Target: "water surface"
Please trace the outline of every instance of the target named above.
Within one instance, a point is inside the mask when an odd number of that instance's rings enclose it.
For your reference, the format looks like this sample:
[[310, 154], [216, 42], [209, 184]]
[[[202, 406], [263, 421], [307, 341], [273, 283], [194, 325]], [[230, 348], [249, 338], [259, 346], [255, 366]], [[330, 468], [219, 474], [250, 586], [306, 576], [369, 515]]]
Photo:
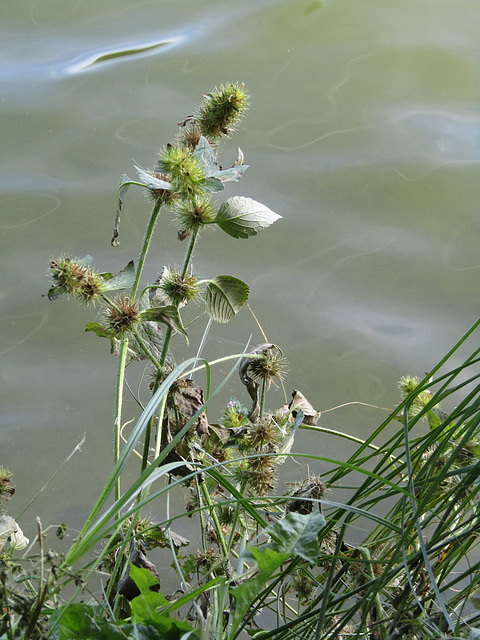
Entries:
[[[66, 299], [51, 303], [41, 297], [48, 287], [48, 260], [62, 253], [92, 256], [101, 271], [117, 271], [138, 254], [149, 209], [142, 193], [128, 193], [118, 249], [110, 248], [117, 185], [122, 172], [134, 177], [133, 162], [151, 168], [159, 148], [174, 138], [178, 122], [190, 114], [206, 92], [223, 81], [244, 81], [251, 94], [251, 109], [240, 131], [223, 146], [223, 164], [233, 163], [240, 145], [251, 167], [241, 182], [226, 191], [255, 198], [283, 216], [281, 221], [249, 241], [236, 241], [217, 231], [204, 234], [193, 260], [198, 273], [205, 277], [231, 272], [251, 285], [250, 302], [270, 341], [280, 344], [290, 362], [286, 390], [300, 389], [319, 410], [356, 400], [388, 407], [397, 402], [396, 380], [405, 373], [423, 375], [441, 358], [478, 316], [480, 247], [478, 160], [479, 156], [479, 12], [476, 0], [407, 0], [401, 3], [269, 0], [135, 1], [36, 1], [4, 4], [1, 10], [0, 89], [2, 168], [0, 183], [0, 292], [0, 462], [14, 471], [17, 493], [11, 508], [19, 512], [85, 434], [87, 443], [23, 518], [25, 535], [34, 536], [36, 514], [45, 522], [80, 526], [101, 487], [110, 465], [116, 363], [101, 340], [82, 331], [86, 322], [97, 319], [98, 309], [80, 309]], [[230, 325], [213, 327], [206, 349], [209, 358], [241, 350], [251, 335], [254, 344], [263, 338], [246, 308]], [[180, 264], [184, 251], [168, 213], [160, 222], [145, 277], [152, 281], [165, 263]], [[365, 438], [384, 416], [374, 409], [351, 407], [326, 414], [323, 424]], [[296, 449], [345, 457], [345, 444], [305, 433], [298, 436]], [[247, 402], [244, 391], [234, 381], [229, 391]], [[180, 339], [176, 343], [178, 358], [190, 353]], [[272, 406], [284, 403], [280, 389], [272, 395]], [[125, 414], [136, 418], [138, 410], [132, 401]], [[190, 338], [194, 349], [204, 325]]]

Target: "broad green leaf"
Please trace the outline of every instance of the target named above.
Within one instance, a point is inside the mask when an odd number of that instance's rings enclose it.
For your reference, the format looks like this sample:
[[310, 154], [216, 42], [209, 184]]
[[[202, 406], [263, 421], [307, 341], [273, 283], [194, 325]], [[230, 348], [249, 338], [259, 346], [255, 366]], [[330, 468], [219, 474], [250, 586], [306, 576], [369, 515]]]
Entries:
[[[159, 638], [167, 638], [170, 640], [180, 640], [185, 633], [190, 634], [190, 637], [198, 638], [198, 634], [194, 631], [193, 627], [186, 622], [172, 618], [165, 614], [160, 613], [157, 609], [170, 605], [169, 601], [161, 594], [149, 589], [158, 582], [147, 569], [137, 567], [130, 562], [130, 575], [135, 582], [141, 593], [131, 601], [132, 621], [138, 624], [151, 625], [162, 634]], [[157, 636], [140, 636], [143, 638], [153, 638]]]
[[258, 572], [254, 575], [238, 586], [230, 590], [231, 594], [235, 599], [235, 611], [232, 625], [233, 627], [231, 637], [233, 636], [244, 616], [266, 586], [269, 580], [276, 570], [290, 557], [290, 553], [280, 553], [269, 547], [265, 547], [257, 548], [253, 547], [248, 550], [256, 561], [258, 566]]
[[285, 517], [275, 522], [264, 530], [265, 532], [277, 540], [268, 546], [280, 553], [289, 553], [297, 555], [310, 562], [316, 562], [319, 551], [319, 546], [318, 537], [321, 530], [326, 524], [325, 518], [319, 511], [308, 514], [301, 514], [293, 511], [288, 513]]
[[97, 615], [99, 615], [99, 608], [94, 606], [81, 603], [73, 603], [53, 614], [52, 621], [55, 622], [57, 617], [61, 616], [59, 626], [59, 640], [85, 639], [97, 637], [94, 634], [100, 630], [96, 620]]
[[209, 316], [214, 320], [220, 323], [225, 323], [232, 319], [247, 300], [248, 300], [249, 288], [247, 284], [241, 280], [232, 276], [223, 275], [210, 280], [205, 292], [205, 300], [206, 310]]
[[220, 208], [214, 221], [227, 233], [235, 238], [247, 238], [256, 234], [261, 230], [269, 226], [281, 217], [262, 204], [252, 199], [241, 196], [234, 196], [223, 203]]
[[111, 274], [101, 274], [106, 286], [106, 290], [110, 291], [131, 288], [133, 285], [135, 278], [135, 270], [133, 261], [130, 261], [124, 269], [117, 274], [112, 276]]
[[169, 305], [165, 306], [148, 308], [141, 312], [140, 317], [143, 320], [163, 323], [182, 334], [187, 338], [187, 334], [182, 322], [178, 309], [173, 305]]
[[[130, 562], [130, 576], [134, 581], [140, 591], [140, 595], [136, 597], [131, 601], [132, 617], [133, 622], [140, 623], [147, 623], [155, 620], [156, 617], [161, 618], [157, 612], [157, 608], [168, 605], [168, 602], [163, 595], [150, 589], [151, 586], [158, 585], [158, 581], [147, 569], [137, 567]], [[167, 628], [171, 625], [166, 617], [167, 622], [165, 626]]]

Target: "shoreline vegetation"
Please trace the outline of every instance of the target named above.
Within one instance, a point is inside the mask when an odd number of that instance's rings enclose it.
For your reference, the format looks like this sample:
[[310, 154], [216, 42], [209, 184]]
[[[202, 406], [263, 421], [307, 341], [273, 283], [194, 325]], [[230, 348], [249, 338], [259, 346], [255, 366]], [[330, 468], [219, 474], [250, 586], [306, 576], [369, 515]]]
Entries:
[[[271, 385], [284, 387], [287, 349], [265, 339], [261, 345], [246, 344], [242, 352], [208, 361], [202, 356], [212, 322], [229, 323], [248, 302], [249, 285], [231, 274], [201, 278], [192, 267], [202, 234], [216, 227], [232, 239], [246, 240], [271, 226], [282, 217], [250, 197], [235, 196], [219, 201], [229, 182], [237, 182], [248, 168], [242, 150], [227, 169], [220, 164], [221, 141], [233, 134], [250, 104], [244, 85], [228, 82], [204, 96], [202, 104], [180, 124], [176, 139], [162, 148], [152, 170], [135, 167], [137, 179], [121, 176], [111, 245], [120, 243], [120, 220], [129, 188], [143, 188], [153, 205], [136, 265], [132, 260], [117, 274], [98, 272], [92, 258], [62, 255], [50, 261], [51, 286], [46, 296], [50, 301], [64, 295], [83, 305], [101, 305], [100, 321], [89, 322], [84, 330], [100, 338], [117, 360], [112, 470], [84, 525], [65, 553], [55, 552], [39, 518], [36, 539], [29, 541], [21, 530], [22, 519], [8, 514], [13, 489], [11, 470], [0, 466], [0, 640], [29, 639], [233, 640], [250, 636], [258, 640], [348, 640], [480, 639], [480, 562], [478, 558], [480, 443], [479, 319], [423, 379], [408, 375], [399, 380], [399, 401], [365, 441], [321, 425], [321, 415], [297, 389], [276, 410], [268, 407]], [[159, 274], [153, 285], [141, 282], [156, 228], [166, 211], [173, 216], [184, 251], [182, 266], [158, 265]], [[346, 460], [334, 460], [319, 446], [320, 455], [295, 451], [295, 435], [302, 429], [354, 441], [357, 450]], [[152, 558], [155, 549], [164, 549], [179, 580], [174, 593], [166, 592]], [[188, 342], [191, 322], [204, 323], [203, 336], [189, 358], [177, 364], [173, 348], [177, 340]], [[294, 484], [282, 483], [282, 468], [288, 457], [327, 471], [298, 478]], [[198, 532], [194, 544], [175, 532], [181, 518], [189, 518]], [[132, 394], [142, 414], [134, 424], [124, 413], [124, 392]], [[186, 511], [174, 514], [172, 490], [186, 495]], [[225, 386], [232, 378], [237, 380], [239, 398], [225, 396]], [[212, 416], [208, 406], [217, 398], [224, 406], [220, 416]], [[139, 476], [127, 481], [125, 470], [134, 460]], [[219, 385], [212, 384], [218, 367], [229, 369]], [[80, 443], [50, 479], [56, 476], [80, 448]], [[66, 524], [56, 530], [58, 539], [66, 537]], [[149, 514], [153, 506], [158, 517], [155, 522]], [[33, 508], [34, 497], [24, 510]]]

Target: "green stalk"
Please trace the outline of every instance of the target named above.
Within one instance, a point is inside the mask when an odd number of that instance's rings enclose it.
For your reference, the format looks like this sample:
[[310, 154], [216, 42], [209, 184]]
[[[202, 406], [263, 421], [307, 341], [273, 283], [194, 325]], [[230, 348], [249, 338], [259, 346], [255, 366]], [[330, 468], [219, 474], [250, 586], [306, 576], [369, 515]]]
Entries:
[[138, 288], [146, 257], [153, 234], [155, 226], [161, 206], [161, 202], [157, 201], [153, 209], [145, 235], [144, 240], [137, 267], [135, 280], [132, 289], [132, 298], [135, 298]]
[[[114, 431], [114, 465], [117, 464], [120, 454], [121, 429], [123, 400], [123, 395], [125, 375], [125, 370], [128, 351], [128, 338], [126, 335], [121, 342], [118, 362], [116, 388], [115, 410]], [[118, 500], [121, 494], [120, 480], [120, 476], [116, 479], [115, 488], [115, 500]]]

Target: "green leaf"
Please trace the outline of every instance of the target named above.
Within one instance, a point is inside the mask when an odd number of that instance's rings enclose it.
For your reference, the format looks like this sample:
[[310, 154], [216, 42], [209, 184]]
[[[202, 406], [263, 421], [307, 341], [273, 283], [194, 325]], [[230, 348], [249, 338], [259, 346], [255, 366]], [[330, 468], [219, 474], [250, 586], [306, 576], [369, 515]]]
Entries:
[[140, 317], [142, 320], [158, 322], [166, 324], [183, 335], [188, 339], [187, 334], [182, 322], [178, 309], [172, 305], [166, 305], [168, 306], [154, 307], [146, 309], [140, 313]]
[[303, 514], [291, 511], [285, 517], [275, 522], [264, 530], [264, 531], [277, 541], [268, 546], [280, 553], [289, 553], [297, 555], [309, 562], [316, 562], [319, 551], [319, 544], [318, 537], [321, 530], [326, 524], [325, 518], [319, 511], [308, 514]]
[[227, 233], [235, 238], [247, 238], [256, 234], [261, 230], [269, 226], [281, 217], [262, 204], [252, 199], [241, 196], [235, 196], [222, 203], [214, 221]]
[[209, 316], [214, 320], [220, 323], [225, 323], [232, 319], [247, 300], [248, 300], [249, 288], [247, 284], [241, 280], [232, 276], [224, 275], [210, 280], [205, 292], [205, 300], [206, 310]]
[[97, 336], [105, 338], [111, 338], [112, 335], [102, 324], [94, 322], [90, 322], [86, 324], [85, 329], [86, 332], [94, 332]]
[[[163, 614], [157, 610], [162, 607], [169, 606], [170, 602], [161, 594], [150, 589], [150, 587], [159, 583], [147, 569], [137, 567], [130, 563], [130, 575], [139, 589], [141, 593], [131, 601], [132, 621], [137, 624], [151, 625], [161, 634], [158, 638], [168, 638], [168, 640], [180, 640], [185, 633], [191, 634], [190, 637], [198, 638], [198, 634], [191, 625], [183, 621], [172, 618], [168, 614]], [[146, 635], [141, 638], [153, 638], [158, 637], [153, 635], [149, 636]]]
[[199, 161], [205, 174], [205, 180], [203, 184], [204, 190], [210, 192], [217, 192], [223, 190], [225, 182], [238, 181], [249, 165], [236, 165], [227, 169], [222, 169], [218, 163], [216, 154], [207, 139], [202, 135], [192, 155]]
[[276, 570], [289, 558], [290, 553], [280, 553], [268, 546], [260, 548], [249, 548], [249, 551], [256, 561], [258, 566], [258, 572], [254, 575], [238, 586], [229, 591], [235, 599], [235, 611], [232, 624], [232, 630], [231, 637], [234, 637], [234, 633], [237, 629], [244, 616], [267, 585], [268, 581]]
[[141, 181], [148, 189], [153, 190], [157, 190], [161, 189], [168, 190], [173, 190], [172, 184], [164, 180], [160, 179], [138, 166], [134, 165], [137, 172]]
[[106, 290], [110, 291], [131, 288], [133, 285], [135, 278], [135, 270], [133, 261], [130, 261], [124, 269], [117, 274], [112, 276], [112, 274], [101, 274], [101, 275], [105, 282]]

